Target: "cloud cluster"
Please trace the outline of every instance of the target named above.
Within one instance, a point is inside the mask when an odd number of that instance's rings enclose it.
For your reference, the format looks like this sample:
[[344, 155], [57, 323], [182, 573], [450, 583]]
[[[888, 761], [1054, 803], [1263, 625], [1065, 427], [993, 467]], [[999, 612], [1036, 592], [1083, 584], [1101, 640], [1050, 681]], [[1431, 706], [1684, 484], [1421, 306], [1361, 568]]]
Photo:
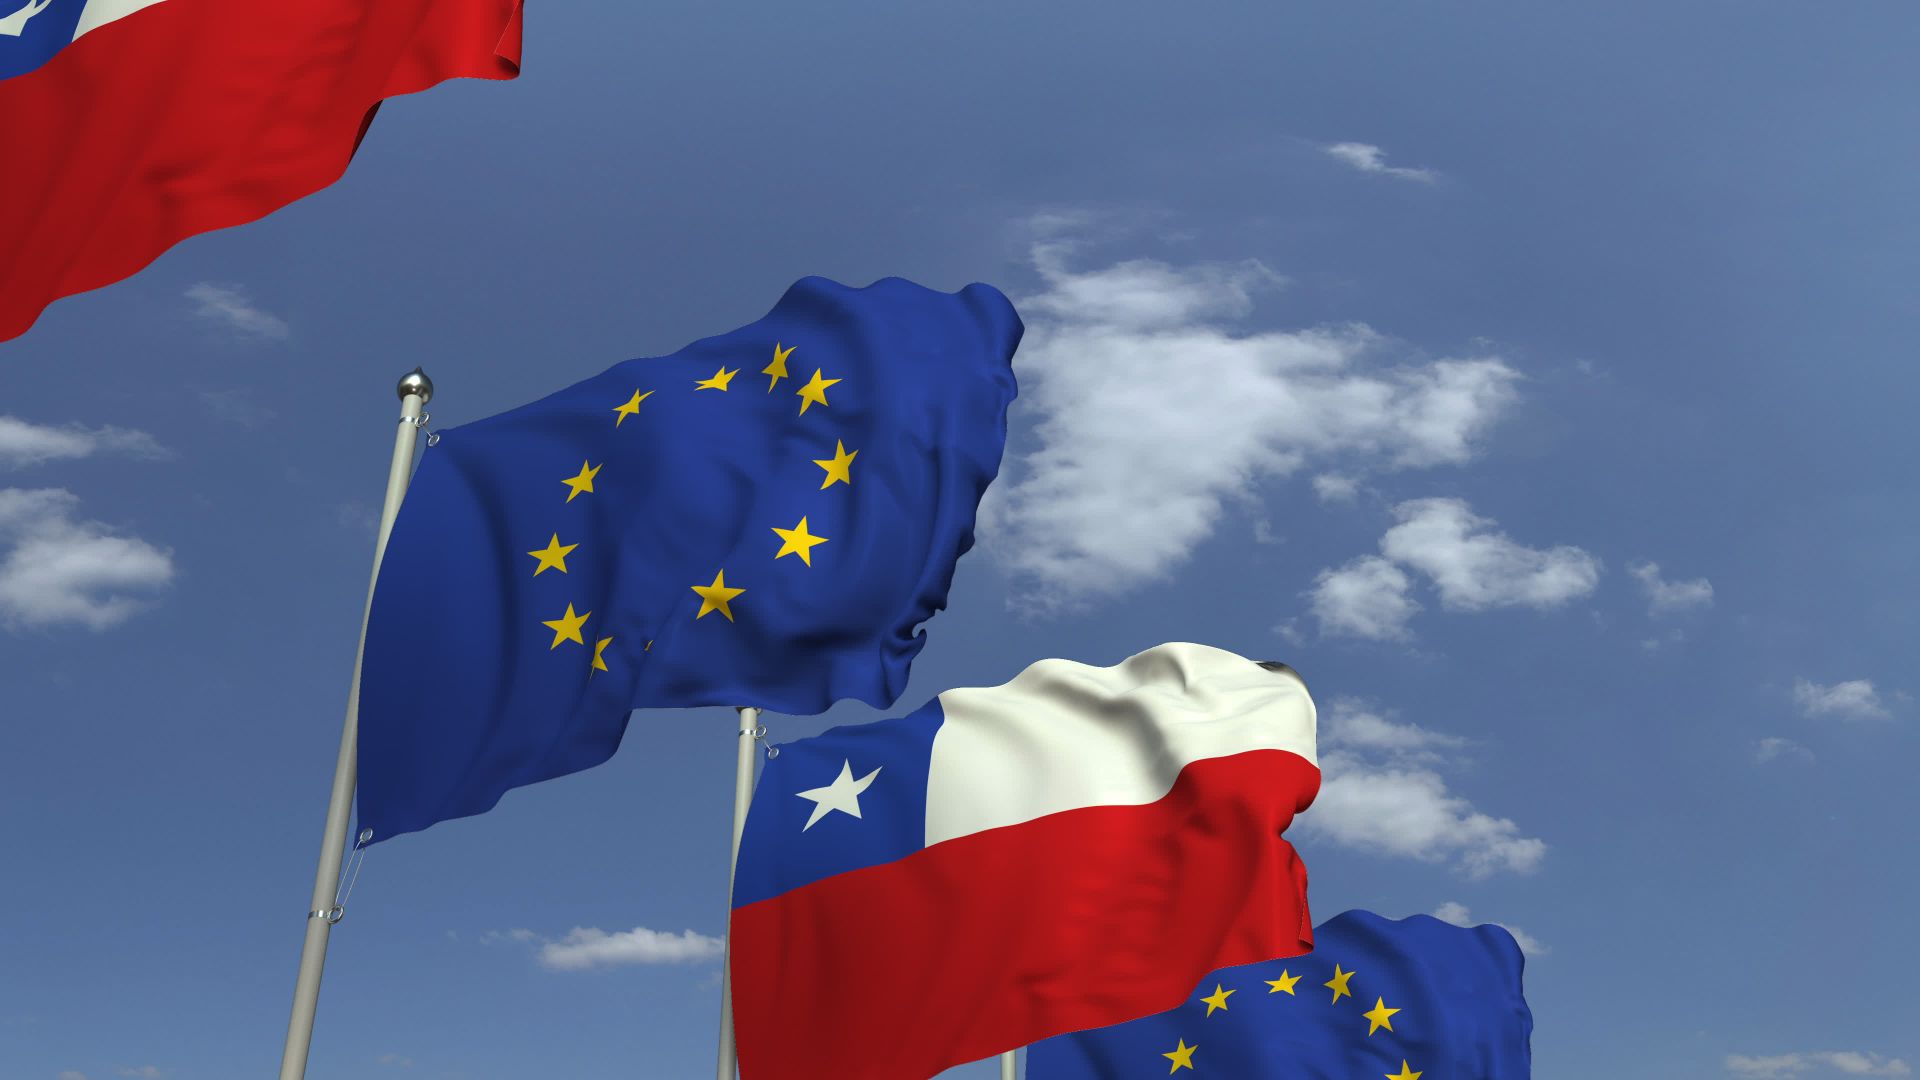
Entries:
[[503, 940], [526, 944], [539, 943], [538, 962], [552, 970], [572, 971], [611, 966], [694, 963], [717, 959], [723, 955], [724, 943], [721, 939], [700, 934], [689, 929], [677, 934], [639, 927], [626, 931], [610, 933], [600, 929], [576, 927], [558, 940], [548, 940], [528, 929], [486, 932], [480, 942], [487, 944]]
[[1913, 1070], [1907, 1063], [1897, 1058], [1884, 1058], [1877, 1054], [1854, 1051], [1823, 1051], [1765, 1056], [1730, 1055], [1725, 1059], [1728, 1071], [1749, 1080], [1781, 1080], [1802, 1075], [1814, 1070], [1829, 1071], [1850, 1076], [1910, 1076]]
[[39, 425], [7, 415], [0, 415], [0, 467], [21, 468], [51, 461], [84, 458], [103, 453], [124, 453], [138, 458], [161, 459], [169, 456], [169, 452], [145, 432], [108, 426], [92, 429], [75, 424], [61, 426]]
[[[1431, 915], [1444, 922], [1463, 927], [1481, 925], [1473, 919], [1468, 908], [1457, 902], [1449, 901], [1440, 905]], [[1494, 923], [1512, 935], [1524, 954], [1530, 957], [1544, 955], [1551, 950], [1538, 940], [1519, 928], [1506, 924]]]
[[239, 338], [260, 341], [282, 341], [291, 337], [290, 327], [285, 321], [254, 304], [241, 286], [202, 282], [189, 287], [184, 295], [196, 305], [195, 314]]
[[141, 610], [153, 593], [171, 583], [174, 573], [171, 553], [135, 537], [117, 535], [103, 523], [77, 518], [78, 498], [64, 489], [28, 489], [0, 488], [0, 624], [12, 629], [76, 624], [98, 631], [120, 624]]
[[1710, 582], [1705, 577], [1688, 581], [1667, 582], [1662, 578], [1658, 564], [1647, 561], [1628, 566], [1629, 573], [1640, 582], [1649, 602], [1649, 614], [1656, 617], [1668, 614], [1711, 605], [1714, 593]]
[[1336, 698], [1322, 719], [1321, 792], [1296, 826], [1303, 835], [1361, 851], [1438, 863], [1450, 863], [1477, 880], [1501, 871], [1532, 873], [1545, 857], [1546, 843], [1523, 835], [1514, 821], [1487, 815], [1450, 790], [1435, 766], [1445, 764], [1465, 741], [1413, 725], [1388, 720], [1350, 700]]
[[1498, 530], [1494, 521], [1475, 515], [1465, 501], [1451, 497], [1408, 500], [1392, 508], [1397, 521], [1380, 539], [1381, 555], [1366, 555], [1321, 572], [1306, 595], [1323, 634], [1390, 640], [1408, 637], [1408, 622], [1423, 607], [1411, 594], [1413, 580], [1407, 569], [1422, 575], [1436, 591], [1443, 608], [1465, 612], [1515, 606], [1547, 610], [1592, 593], [1600, 577], [1600, 560], [1579, 547], [1562, 545], [1540, 550], [1522, 545]]
[[1890, 715], [1872, 682], [1864, 679], [1850, 680], [1831, 685], [1823, 685], [1801, 678], [1796, 680], [1793, 690], [1793, 698], [1807, 717], [1836, 716], [1855, 719], [1882, 719]]
[[1385, 153], [1380, 147], [1370, 144], [1354, 142], [1342, 142], [1322, 147], [1326, 154], [1362, 172], [1391, 176], [1396, 178], [1426, 183], [1432, 183], [1439, 175], [1430, 169], [1389, 166], [1385, 164]]
[[1228, 324], [1251, 313], [1255, 296], [1279, 280], [1260, 264], [1180, 267], [1143, 258], [1078, 272], [1066, 264], [1072, 243], [1048, 239], [1032, 251], [1045, 290], [1019, 304], [1029, 327], [1016, 362], [1023, 387], [1018, 407], [1030, 416], [1037, 445], [1010, 465], [981, 506], [982, 545], [1032, 587], [1022, 590], [1026, 606], [1040, 611], [1070, 608], [1165, 577], [1214, 531], [1227, 500], [1245, 496], [1263, 479], [1285, 477], [1307, 466], [1328, 470], [1321, 497], [1342, 498], [1364, 472], [1461, 464], [1473, 457], [1479, 439], [1516, 397], [1517, 372], [1495, 357], [1390, 364], [1379, 359], [1386, 343], [1364, 325], [1240, 334]]
[[1759, 764], [1783, 758], [1791, 758], [1807, 762], [1814, 761], [1814, 755], [1808, 748], [1790, 739], [1772, 736], [1761, 738], [1755, 746], [1755, 759]]

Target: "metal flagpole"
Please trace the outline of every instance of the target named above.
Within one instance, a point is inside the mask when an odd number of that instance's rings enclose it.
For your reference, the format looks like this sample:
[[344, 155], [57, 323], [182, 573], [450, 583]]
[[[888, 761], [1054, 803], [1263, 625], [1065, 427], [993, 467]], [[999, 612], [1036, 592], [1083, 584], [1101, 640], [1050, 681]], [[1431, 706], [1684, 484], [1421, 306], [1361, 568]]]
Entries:
[[999, 1056], [999, 1060], [1001, 1080], [1017, 1080], [1016, 1069], [1016, 1051], [1008, 1051]]
[[347, 844], [347, 832], [356, 780], [358, 707], [362, 656], [365, 645], [367, 616], [387, 541], [410, 478], [417, 435], [425, 419], [423, 408], [433, 394], [433, 384], [419, 368], [401, 379], [397, 387], [402, 407], [379, 526], [372, 571], [332, 786], [290, 1019], [279, 1076], [281, 1080], [304, 1080], [331, 926], [341, 918], [344, 910], [335, 903], [336, 891]]
[[739, 722], [737, 742], [735, 795], [732, 834], [732, 856], [729, 873], [729, 929], [726, 935], [727, 947], [723, 952], [722, 1005], [716, 1076], [717, 1080], [735, 1080], [737, 1062], [732, 1013], [730, 967], [730, 918], [733, 885], [745, 819], [749, 808], [754, 776], [754, 749], [764, 732], [757, 724], [760, 709], [741, 706], [738, 710]]

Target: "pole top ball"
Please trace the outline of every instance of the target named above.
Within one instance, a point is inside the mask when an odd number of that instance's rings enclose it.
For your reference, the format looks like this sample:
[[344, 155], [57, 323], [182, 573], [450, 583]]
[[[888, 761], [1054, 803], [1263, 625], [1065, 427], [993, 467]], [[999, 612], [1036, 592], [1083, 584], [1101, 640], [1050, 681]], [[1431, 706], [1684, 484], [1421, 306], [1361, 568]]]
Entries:
[[423, 404], [429, 402], [433, 393], [433, 382], [417, 367], [399, 381], [396, 389], [399, 397], [404, 400], [408, 396], [418, 396]]

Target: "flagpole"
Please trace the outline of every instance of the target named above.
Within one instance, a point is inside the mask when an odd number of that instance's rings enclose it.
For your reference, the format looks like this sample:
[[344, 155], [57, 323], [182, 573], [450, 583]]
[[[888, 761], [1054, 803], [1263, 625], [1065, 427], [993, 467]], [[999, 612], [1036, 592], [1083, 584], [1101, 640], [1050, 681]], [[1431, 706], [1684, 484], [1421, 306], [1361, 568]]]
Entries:
[[361, 628], [309, 911], [292, 1009], [279, 1076], [281, 1080], [304, 1080], [330, 930], [344, 913], [334, 900], [347, 844], [347, 833], [356, 780], [359, 690], [367, 620], [385, 546], [410, 479], [416, 440], [424, 419], [423, 408], [433, 394], [433, 384], [418, 367], [400, 380], [397, 389], [402, 405], [378, 531], [371, 578]]
[[754, 753], [760, 733], [757, 724], [760, 709], [742, 706], [738, 709], [739, 723], [737, 742], [735, 788], [728, 898], [728, 930], [725, 936], [726, 946], [723, 951], [722, 1006], [717, 1061], [716, 1080], [735, 1080], [737, 1064], [732, 1011], [730, 969], [730, 915], [735, 874], [745, 819], [748, 812], [753, 785]]
[[1009, 1051], [1000, 1055], [999, 1060], [1001, 1080], [1017, 1080], [1016, 1067], [1016, 1051]]

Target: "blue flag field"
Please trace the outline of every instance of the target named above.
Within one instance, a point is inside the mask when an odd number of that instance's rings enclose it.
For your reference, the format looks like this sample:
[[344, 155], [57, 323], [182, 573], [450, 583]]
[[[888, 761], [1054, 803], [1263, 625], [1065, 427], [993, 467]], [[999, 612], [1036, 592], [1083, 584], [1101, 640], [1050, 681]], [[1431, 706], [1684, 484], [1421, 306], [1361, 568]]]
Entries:
[[1511, 934], [1497, 926], [1458, 927], [1423, 914], [1393, 921], [1366, 911], [1348, 911], [1315, 928], [1315, 949], [1308, 955], [1224, 969], [1206, 977], [1186, 1005], [1129, 1023], [1049, 1039], [1029, 1048], [1026, 1080], [1125, 1080], [1173, 1075], [1257, 1080], [1529, 1080], [1532, 1016], [1522, 994], [1523, 955]]
[[1015, 382], [1010, 361], [1024, 328], [1006, 297], [985, 284], [943, 294], [894, 277], [860, 289], [810, 277], [795, 284], [763, 320], [662, 357], [630, 360], [530, 405], [445, 431], [425, 453], [389, 540], [369, 616], [360, 702], [358, 813], [373, 842], [492, 808], [506, 790], [598, 765], [615, 752], [633, 708], [744, 706], [811, 715], [846, 697], [884, 708], [896, 701], [925, 636], [917, 627], [944, 606], [957, 558], [971, 546], [978, 500], [999, 469]]

